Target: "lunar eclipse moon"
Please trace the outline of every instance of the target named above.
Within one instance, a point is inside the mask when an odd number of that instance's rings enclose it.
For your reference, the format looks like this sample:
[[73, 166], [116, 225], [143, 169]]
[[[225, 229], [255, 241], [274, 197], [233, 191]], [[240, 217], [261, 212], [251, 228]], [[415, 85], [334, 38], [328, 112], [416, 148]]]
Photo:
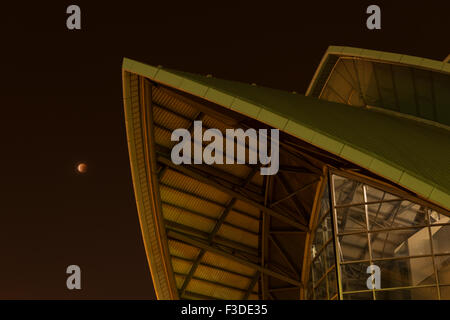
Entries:
[[79, 163], [76, 168], [76, 169], [78, 173], [82, 173], [82, 174], [87, 172], [87, 164], [83, 163]]

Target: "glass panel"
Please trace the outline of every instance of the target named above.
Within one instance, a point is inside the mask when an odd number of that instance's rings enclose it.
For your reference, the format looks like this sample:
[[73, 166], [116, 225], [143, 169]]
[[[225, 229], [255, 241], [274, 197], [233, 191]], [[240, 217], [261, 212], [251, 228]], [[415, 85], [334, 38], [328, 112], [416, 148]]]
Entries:
[[334, 242], [330, 242], [327, 246], [325, 250], [326, 257], [327, 259], [327, 263], [326, 265], [328, 269], [332, 266], [335, 265], [335, 253]]
[[328, 273], [327, 278], [328, 276], [328, 286], [329, 296], [330, 298], [334, 296], [337, 292], [337, 286], [336, 275], [336, 271], [337, 270], [333, 269]]
[[433, 210], [431, 210], [430, 213], [430, 222], [431, 224], [444, 223], [450, 223], [450, 217], [448, 216]]
[[450, 300], [450, 286], [440, 286], [440, 292], [441, 300]]
[[[322, 196], [318, 221], [318, 225], [314, 231], [313, 243], [311, 249], [311, 257], [312, 259], [310, 276], [311, 288], [307, 293], [307, 299], [328, 299], [327, 290], [327, 276], [324, 275], [329, 267], [335, 264], [333, 234], [331, 219], [329, 191], [328, 186], [326, 186]], [[328, 243], [327, 248], [322, 247]], [[312, 289], [314, 283], [316, 289]]]
[[306, 293], [306, 299], [309, 300], [313, 300], [314, 298], [313, 286], [312, 282], [312, 278], [310, 275], [310, 280], [308, 282]]
[[315, 290], [315, 299], [320, 300], [327, 300], [328, 296], [327, 295], [326, 285], [326, 281], [322, 281], [319, 285]]
[[435, 278], [433, 265], [431, 257], [427, 257], [423, 258], [403, 259], [397, 260], [379, 261], [373, 262], [380, 267], [381, 277], [381, 288], [388, 288], [399, 287], [414, 286], [430, 284], [435, 284]]
[[406, 201], [398, 201], [393, 202], [387, 202], [378, 204], [368, 205], [370, 229], [375, 230], [391, 228], [396, 228], [427, 225], [427, 209], [419, 205]]
[[435, 257], [436, 266], [438, 275], [440, 285], [441, 284], [450, 284], [450, 255], [446, 255], [448, 256], [439, 256]]
[[446, 225], [442, 226], [435, 226], [431, 227], [431, 230], [433, 242], [434, 253], [450, 253], [450, 225]]
[[342, 288], [344, 292], [349, 291], [353, 291], [366, 290], [368, 289], [366, 283], [367, 279], [370, 275], [366, 273], [367, 268], [369, 265], [369, 263], [353, 263], [349, 264], [341, 265]]
[[[431, 231], [435, 254], [449, 254], [435, 257], [436, 267], [441, 284], [450, 284], [450, 217], [432, 210], [422, 205], [407, 200], [403, 200], [398, 196], [355, 180], [333, 175], [334, 196], [337, 226], [339, 261], [348, 262], [340, 266], [342, 287], [344, 292], [364, 290], [366, 292], [351, 294], [344, 294], [344, 299], [373, 299], [372, 293], [367, 287], [366, 282], [370, 275], [367, 273], [370, 257], [375, 261], [371, 262], [381, 268], [381, 290], [376, 290], [378, 299], [437, 299], [437, 288], [421, 288], [399, 289], [402, 287], [432, 285], [437, 281], [431, 253]], [[321, 210], [319, 216], [324, 219], [316, 230], [313, 251], [316, 255], [327, 241], [332, 240], [332, 227], [329, 211], [329, 203], [326, 189], [321, 200]], [[312, 265], [315, 281], [323, 276], [327, 269], [335, 264], [334, 245], [331, 241]], [[324, 298], [333, 296], [337, 290], [336, 272], [333, 268], [315, 290]], [[448, 223], [448, 225], [427, 227], [429, 224]], [[404, 257], [430, 255], [430, 257], [408, 258]], [[373, 252], [369, 252], [368, 236], [370, 239], [370, 246]], [[358, 263], [358, 259], [368, 261]], [[325, 287], [328, 282], [328, 293]]]
[[367, 234], [365, 233], [356, 234], [344, 236], [339, 236], [339, 241], [341, 253], [341, 261], [345, 262], [347, 261], [364, 260], [369, 259], [368, 243]]
[[401, 205], [401, 201], [394, 202], [385, 202], [377, 204], [368, 205], [369, 223], [370, 229], [379, 229], [392, 228], [394, 225], [396, 215]]
[[335, 198], [336, 205], [339, 205], [355, 203], [361, 203], [364, 201], [363, 196], [362, 187], [362, 183], [357, 182], [340, 176], [333, 175], [334, 188]]
[[312, 275], [314, 283], [317, 284], [320, 278], [324, 275], [326, 271], [325, 266], [325, 262], [324, 257], [325, 259], [325, 254], [323, 251], [312, 263]]
[[343, 297], [344, 300], [373, 300], [373, 295], [372, 291], [368, 292], [365, 292], [349, 294], [344, 294]]
[[379, 300], [435, 300], [438, 298], [437, 293], [437, 287], [426, 287], [424, 288], [416, 288], [396, 290], [380, 291], [376, 291], [376, 299]]
[[362, 231], [367, 230], [367, 227], [365, 217], [365, 210], [364, 205], [360, 206], [353, 206], [338, 208], [336, 208], [338, 224], [338, 233], [357, 231]]
[[390, 201], [395, 199], [399, 199], [399, 197], [382, 190], [373, 187], [368, 185], [366, 185], [366, 190], [367, 202], [384, 201]]
[[372, 256], [374, 259], [379, 258], [398, 257], [405, 256], [422, 255], [431, 254], [431, 244], [429, 238], [429, 234], [428, 227], [419, 229], [397, 230], [382, 232], [370, 233]]
[[323, 194], [321, 200], [321, 205], [320, 210], [319, 219], [328, 213], [329, 215], [330, 209], [330, 204], [329, 191], [328, 186], [326, 186], [323, 192]]
[[313, 244], [311, 254], [312, 254], [312, 258], [315, 258], [322, 247], [324, 242], [323, 239], [322, 233], [320, 232], [316, 232], [314, 236]]
[[314, 244], [316, 251], [318, 252], [328, 240], [332, 239], [332, 232], [331, 217], [326, 217], [323, 221], [317, 228], [315, 233]]

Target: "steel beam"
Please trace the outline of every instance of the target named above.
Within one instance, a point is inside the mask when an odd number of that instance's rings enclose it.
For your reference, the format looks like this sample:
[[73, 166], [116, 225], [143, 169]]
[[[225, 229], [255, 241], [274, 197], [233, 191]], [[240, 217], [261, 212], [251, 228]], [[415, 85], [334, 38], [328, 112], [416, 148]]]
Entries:
[[[206, 282], [217, 286], [226, 288], [242, 292], [242, 293], [246, 294], [247, 290], [248, 289], [242, 288], [241, 288], [229, 285], [228, 284], [215, 281], [207, 279], [194, 276], [192, 276], [191, 279]], [[173, 274], [180, 276], [185, 277], [189, 276], [187, 275], [182, 273], [176, 272]]]
[[278, 219], [283, 222], [299, 229], [306, 231], [308, 228], [304, 225], [293, 220], [253, 200], [246, 197], [240, 193], [234, 190], [232, 190], [209, 178], [193, 170], [190, 166], [184, 165], [176, 165], [170, 160], [162, 156], [158, 156], [158, 161], [174, 169], [206, 184], [211, 186], [240, 200], [248, 203], [267, 214]]
[[261, 273], [258, 271], [257, 270], [255, 274], [252, 279], [252, 280], [249, 285], [242, 299], [245, 300], [247, 300], [252, 292], [253, 292], [253, 289], [258, 281], [259, 278]]
[[291, 198], [297, 194], [297, 193], [302, 191], [313, 185], [319, 181], [320, 180], [314, 180], [313, 182], [309, 183], [308, 184], [301, 187], [293, 191], [286, 196], [272, 203], [271, 206], [274, 206], [281, 202], [282, 202]]
[[219, 245], [227, 247], [230, 249], [240, 253], [252, 256], [254, 259], [258, 259], [257, 254], [257, 249], [246, 245], [242, 243], [222, 237], [216, 236], [214, 242], [209, 240], [209, 233], [200, 230], [175, 222], [169, 220], [165, 220], [166, 228], [182, 233], [186, 235], [193, 235], [198, 238], [202, 240], [207, 241], [211, 245]]
[[189, 296], [193, 298], [204, 300], [223, 300], [212, 296], [211, 296], [200, 294], [193, 292], [189, 291], [185, 291], [183, 298], [189, 298]]
[[268, 290], [271, 292], [281, 292], [285, 291], [300, 290], [300, 288], [296, 286], [292, 286], [294, 287], [288, 287], [272, 288]]
[[[293, 191], [289, 185], [287, 181], [282, 174], [280, 174], [276, 175], [276, 177], [280, 182], [283, 187], [288, 194], [288, 196], [285, 200], [290, 199], [293, 203], [298, 212], [300, 217], [303, 224], [307, 225], [309, 217], [309, 215], [307, 211], [303, 205], [298, 199], [296, 196], [297, 193], [304, 189], [303, 187], [297, 191]], [[274, 204], [272, 202], [270, 206], [271, 208]], [[308, 187], [312, 184], [309, 184], [304, 187]]]
[[[170, 206], [177, 209], [188, 212], [199, 217], [200, 217], [216, 222], [218, 221], [218, 219], [208, 215], [186, 208], [176, 205], [162, 200], [162, 204], [165, 205]], [[232, 223], [225, 221], [224, 220], [223, 224], [237, 229], [253, 235], [257, 237], [259, 233], [254, 231]]]
[[202, 249], [199, 253], [189, 272], [186, 276], [182, 286], [180, 289], [179, 294], [181, 296], [183, 295], [187, 287], [194, 275], [199, 265], [201, 260], [203, 257], [206, 251]]
[[279, 252], [286, 263], [293, 273], [297, 278], [300, 278], [299, 274], [290, 258], [288, 256], [286, 252], [281, 246], [279, 242], [271, 235], [269, 233], [268, 237], [271, 242], [272, 242]]
[[[203, 262], [200, 262], [200, 266], [204, 266], [209, 268], [218, 270], [223, 272], [228, 273], [245, 278], [250, 279], [254, 278], [253, 277], [249, 275], [247, 275], [221, 267], [207, 263]], [[194, 263], [196, 260], [189, 259], [187, 258], [174, 255], [171, 255], [171, 258], [181, 260], [192, 263]]]
[[264, 267], [241, 258], [212, 246], [179, 233], [169, 230], [168, 235], [169, 238], [184, 242], [191, 245], [196, 247], [216, 254], [221, 255], [226, 258], [237, 262], [252, 268], [261, 272], [267, 275], [278, 279], [297, 286], [302, 286], [301, 282], [297, 280]]
[[[215, 201], [185, 190], [164, 183], [160, 183], [160, 185], [164, 187], [184, 194], [201, 200], [215, 205], [219, 207], [225, 208], [226, 206], [223, 204], [219, 202]], [[240, 210], [234, 209], [233, 210], [233, 211], [252, 219], [257, 220], [258, 220], [258, 218], [246, 212]], [[181, 208], [183, 207], [178, 207]]]

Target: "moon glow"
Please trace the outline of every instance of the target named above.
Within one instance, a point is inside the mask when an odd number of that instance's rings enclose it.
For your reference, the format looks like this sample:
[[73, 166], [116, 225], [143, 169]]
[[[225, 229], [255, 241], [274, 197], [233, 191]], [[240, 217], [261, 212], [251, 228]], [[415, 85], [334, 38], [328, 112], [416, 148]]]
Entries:
[[77, 165], [77, 171], [80, 173], [86, 173], [87, 171], [87, 164], [83, 163], [81, 163]]

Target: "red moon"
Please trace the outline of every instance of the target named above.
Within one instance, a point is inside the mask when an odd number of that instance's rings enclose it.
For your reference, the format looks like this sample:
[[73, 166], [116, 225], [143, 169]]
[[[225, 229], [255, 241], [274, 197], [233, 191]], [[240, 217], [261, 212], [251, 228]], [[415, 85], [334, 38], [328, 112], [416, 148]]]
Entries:
[[77, 170], [80, 173], [86, 173], [87, 171], [87, 165], [84, 163], [80, 163], [79, 165], [78, 163]]

